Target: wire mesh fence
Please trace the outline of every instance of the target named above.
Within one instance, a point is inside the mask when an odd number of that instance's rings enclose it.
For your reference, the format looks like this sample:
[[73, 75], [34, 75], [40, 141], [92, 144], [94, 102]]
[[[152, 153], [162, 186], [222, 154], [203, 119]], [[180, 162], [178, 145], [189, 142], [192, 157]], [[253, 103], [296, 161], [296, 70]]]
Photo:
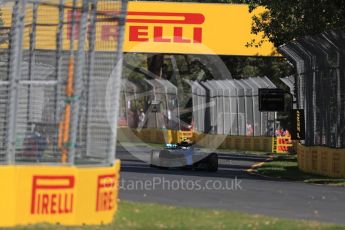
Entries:
[[122, 50], [124, 27], [126, 11], [126, 2], [114, 0], [16, 0], [1, 2], [0, 31], [0, 132], [0, 161], [4, 163], [32, 162], [82, 164], [97, 163], [113, 163], [115, 152], [117, 105], [118, 91], [120, 85]]
[[329, 31], [316, 36], [308, 37], [283, 45], [280, 49], [296, 66], [297, 73], [295, 77], [296, 87], [296, 95], [299, 108], [305, 110], [306, 134], [305, 144], [309, 146], [317, 145], [320, 146], [326, 146], [336, 148], [345, 148], [345, 58], [345, 33], [341, 31]]

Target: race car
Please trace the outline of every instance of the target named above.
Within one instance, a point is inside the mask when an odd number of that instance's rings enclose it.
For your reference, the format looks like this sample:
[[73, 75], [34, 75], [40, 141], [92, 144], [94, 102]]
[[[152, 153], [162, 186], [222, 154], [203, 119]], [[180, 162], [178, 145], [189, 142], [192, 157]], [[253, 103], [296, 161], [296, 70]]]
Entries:
[[175, 144], [166, 144], [165, 148], [161, 150], [153, 150], [151, 154], [151, 158], [150, 165], [151, 167], [166, 168], [176, 168], [199, 169], [206, 170], [210, 172], [214, 172], [218, 171], [218, 155], [215, 153], [206, 153], [194, 148], [193, 144], [186, 141]]

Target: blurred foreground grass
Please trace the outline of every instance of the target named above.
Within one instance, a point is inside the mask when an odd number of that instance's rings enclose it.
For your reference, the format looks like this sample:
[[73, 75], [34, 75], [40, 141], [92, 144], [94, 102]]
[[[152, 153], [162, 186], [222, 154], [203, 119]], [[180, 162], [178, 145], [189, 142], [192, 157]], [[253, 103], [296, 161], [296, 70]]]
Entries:
[[261, 230], [273, 230], [277, 229], [284, 230], [305, 230], [309, 229], [322, 230], [336, 230], [345, 229], [345, 226], [337, 225], [324, 224], [316, 222], [306, 221], [288, 220], [263, 216], [257, 215], [252, 215], [241, 213], [216, 210], [185, 208], [154, 204], [148, 204], [127, 202], [121, 201], [118, 214], [113, 224], [100, 226], [68, 227], [54, 225], [42, 224], [25, 227], [18, 227], [13, 229], [24, 230], [66, 230], [70, 229], [77, 230], [149, 230], [163, 229], [180, 230], [189, 230], [193, 229], [204, 230], [222, 229], [231, 230], [231, 229], [238, 230], [252, 229]]

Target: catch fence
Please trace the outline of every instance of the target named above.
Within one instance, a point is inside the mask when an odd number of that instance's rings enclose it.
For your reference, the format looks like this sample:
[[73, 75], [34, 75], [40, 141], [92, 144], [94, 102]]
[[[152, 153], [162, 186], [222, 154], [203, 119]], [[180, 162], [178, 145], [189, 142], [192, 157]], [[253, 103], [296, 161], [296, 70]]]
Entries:
[[308, 146], [325, 146], [335, 148], [345, 148], [345, 50], [345, 33], [342, 31], [330, 31], [314, 36], [310, 36], [285, 44], [278, 49], [295, 65], [297, 72], [294, 79], [296, 87], [295, 89], [298, 108], [304, 109], [305, 115], [305, 128], [306, 138], [304, 143]]
[[9, 164], [37, 162], [41, 163], [96, 164], [113, 164], [115, 156], [116, 133], [118, 103], [122, 66], [122, 50], [127, 1], [119, 0], [16, 0], [14, 1], [1, 1], [0, 54], [0, 162]]

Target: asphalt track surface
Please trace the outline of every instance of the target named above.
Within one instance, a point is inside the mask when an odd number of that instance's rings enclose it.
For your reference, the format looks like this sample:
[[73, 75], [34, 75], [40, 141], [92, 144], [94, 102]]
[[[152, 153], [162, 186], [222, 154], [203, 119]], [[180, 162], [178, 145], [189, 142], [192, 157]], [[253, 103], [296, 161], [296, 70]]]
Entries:
[[[135, 149], [118, 147], [117, 155], [122, 161], [120, 188], [120, 199], [130, 201], [165, 204], [177, 206], [216, 209], [220, 209], [292, 219], [314, 220], [322, 222], [345, 224], [345, 188], [322, 185], [316, 185], [265, 178], [245, 172], [254, 164], [264, 161], [267, 157], [240, 153], [222, 153], [219, 160], [220, 168], [216, 173], [178, 169], [163, 169], [151, 168], [143, 159], [148, 156], [149, 149], [144, 147]], [[133, 152], [135, 157], [131, 154], [127, 151]]]

